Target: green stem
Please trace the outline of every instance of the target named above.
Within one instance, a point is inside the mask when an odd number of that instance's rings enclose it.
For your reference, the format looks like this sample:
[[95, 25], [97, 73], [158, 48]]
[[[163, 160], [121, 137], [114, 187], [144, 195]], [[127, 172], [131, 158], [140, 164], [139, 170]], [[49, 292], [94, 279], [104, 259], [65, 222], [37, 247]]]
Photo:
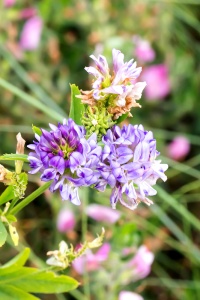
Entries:
[[[83, 195], [82, 208], [82, 242], [84, 243], [86, 241], [87, 235], [87, 215], [85, 211], [86, 206], [87, 208], [88, 200], [88, 188], [85, 188], [84, 191]], [[84, 275], [83, 273], [84, 281], [84, 287], [83, 285], [84, 291], [85, 299], [90, 300], [90, 292], [89, 279], [89, 275], [85, 264]]]
[[43, 112], [47, 115], [56, 120], [57, 121], [63, 121], [63, 116], [59, 113], [58, 113], [54, 110], [50, 108], [46, 105], [40, 102], [40, 101], [24, 92], [18, 88], [1, 78], [0, 79], [0, 86], [8, 90], [26, 102], [31, 105], [35, 107]]
[[10, 214], [15, 214], [17, 213], [26, 206], [34, 200], [40, 195], [47, 189], [48, 189], [52, 182], [53, 181], [48, 181], [50, 182], [46, 182], [43, 186], [41, 186], [35, 191], [24, 199], [10, 211]]

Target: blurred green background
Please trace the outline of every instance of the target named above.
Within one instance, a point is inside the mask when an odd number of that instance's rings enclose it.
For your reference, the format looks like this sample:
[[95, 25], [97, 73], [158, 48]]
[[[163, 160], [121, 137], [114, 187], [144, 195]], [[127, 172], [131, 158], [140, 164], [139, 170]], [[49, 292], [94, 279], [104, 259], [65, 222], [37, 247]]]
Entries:
[[[74, 83], [84, 90], [91, 88], [91, 79], [83, 67], [91, 65], [90, 54], [104, 54], [111, 64], [113, 47], [124, 52], [126, 62], [133, 57], [143, 69], [142, 80], [147, 80], [147, 89], [140, 101], [142, 108], [133, 110], [133, 118], [127, 120], [135, 124], [143, 124], [146, 130], [152, 130], [157, 140], [157, 148], [162, 154], [162, 161], [169, 164], [168, 181], [157, 186], [158, 194], [153, 197], [154, 205], [149, 208], [141, 204], [136, 211], [129, 211], [118, 204], [117, 208], [123, 213], [120, 219], [114, 226], [95, 221], [81, 214], [88, 203], [97, 203], [109, 206], [109, 195], [86, 190], [82, 191], [82, 207], [74, 207], [69, 203], [61, 203], [59, 195], [47, 193], [38, 199], [21, 213], [17, 227], [21, 236], [21, 243], [18, 249], [28, 244], [34, 251], [31, 264], [43, 264], [48, 250], [57, 249], [58, 242], [63, 239], [74, 244], [80, 242], [83, 226], [87, 226], [87, 237], [95, 236], [104, 225], [106, 232], [106, 241], [111, 244], [110, 261], [115, 261], [115, 265], [105, 264], [103, 269], [80, 280], [90, 287], [91, 299], [118, 299], [119, 292], [125, 289], [139, 293], [147, 300], [156, 299], [160, 300], [177, 299], [185, 300], [200, 299], [200, 248], [200, 223], [199, 219], [200, 203], [200, 103], [199, 99], [200, 59], [200, 45], [199, 41], [200, 25], [200, 0], [116, 0], [70, 1], [64, 0], [54, 1], [48, 0], [34, 1], [1, 2], [0, 17], [0, 153], [14, 153], [16, 144], [15, 135], [20, 131], [28, 145], [33, 139], [32, 124], [45, 128], [68, 115], [70, 103], [70, 83]], [[151, 273], [147, 278], [127, 285], [112, 282], [108, 285], [104, 279], [118, 272], [117, 265], [119, 260], [124, 260], [118, 255], [125, 247], [137, 247], [144, 243], [155, 255]], [[76, 217], [76, 226], [73, 232], [60, 234], [56, 228], [57, 213], [64, 206], [73, 211]], [[44, 296], [40, 299], [80, 299], [76, 292], [69, 295]], [[31, 176], [27, 194], [32, 191], [40, 184], [38, 176]], [[5, 261], [16, 252], [8, 246], [0, 250]], [[29, 34], [23, 32], [25, 24], [32, 19]], [[184, 137], [184, 141], [177, 144], [176, 137]], [[153, 53], [151, 58], [145, 58], [149, 50]], [[68, 270], [72, 276], [77, 276], [73, 270]], [[31, 45], [30, 36], [35, 41]], [[14, 166], [6, 165], [9, 169]], [[0, 189], [5, 189], [1, 184]], [[84, 289], [81, 285], [80, 292]]]

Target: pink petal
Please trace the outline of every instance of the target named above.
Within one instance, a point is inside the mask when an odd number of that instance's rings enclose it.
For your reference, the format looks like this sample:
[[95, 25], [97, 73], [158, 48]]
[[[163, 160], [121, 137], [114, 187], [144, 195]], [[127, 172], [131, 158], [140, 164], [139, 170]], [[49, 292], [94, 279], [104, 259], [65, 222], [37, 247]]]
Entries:
[[125, 291], [121, 291], [119, 295], [119, 300], [144, 300], [144, 298], [138, 294], [137, 294], [133, 292]]
[[20, 47], [25, 50], [33, 50], [37, 48], [39, 46], [42, 29], [43, 23], [42, 25], [42, 20], [40, 17], [36, 16], [34, 16], [26, 21], [22, 30], [20, 38]]
[[171, 89], [168, 74], [168, 70], [166, 65], [162, 64], [158, 65], [154, 65], [147, 67], [143, 70], [142, 76], [141, 76], [144, 81], [146, 81], [147, 85], [145, 89], [145, 93], [146, 97], [148, 100], [161, 99], [168, 95], [169, 94]]
[[167, 155], [173, 159], [178, 161], [183, 159], [186, 157], [190, 150], [190, 143], [188, 139], [186, 137], [182, 136], [178, 136], [173, 139], [173, 141], [168, 145], [167, 150]]
[[76, 221], [75, 222], [75, 217], [72, 211], [71, 211], [67, 209], [62, 209], [58, 215], [57, 222], [57, 227], [58, 231], [62, 232], [66, 232], [74, 229]]
[[114, 210], [109, 207], [104, 206], [95, 204], [92, 204], [88, 206], [86, 210], [86, 214], [90, 217], [97, 221], [110, 223], [111, 224], [115, 223], [120, 217], [121, 213], [119, 211], [115, 210]]
[[4, 3], [4, 7], [10, 7], [14, 5], [16, 1], [17, 0], [4, 0], [3, 5]]

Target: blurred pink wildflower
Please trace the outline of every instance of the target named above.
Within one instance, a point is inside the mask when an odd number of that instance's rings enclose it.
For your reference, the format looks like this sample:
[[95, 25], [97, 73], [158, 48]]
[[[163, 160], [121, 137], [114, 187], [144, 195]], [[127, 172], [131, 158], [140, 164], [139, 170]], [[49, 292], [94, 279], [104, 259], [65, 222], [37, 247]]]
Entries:
[[28, 19], [36, 15], [37, 13], [37, 12], [36, 8], [32, 7], [28, 8], [26, 8], [20, 11], [20, 17], [23, 19]]
[[16, 1], [17, 0], [4, 0], [3, 5], [4, 3], [4, 7], [10, 7], [14, 5]]
[[110, 250], [110, 245], [109, 243], [105, 243], [94, 255], [91, 250], [87, 250], [87, 252], [82, 256], [74, 260], [72, 264], [77, 273], [82, 274], [84, 273], [85, 269], [89, 272], [92, 271], [99, 269], [101, 263], [107, 260]]
[[75, 217], [72, 211], [71, 211], [67, 209], [64, 209], [59, 212], [57, 220], [57, 227], [58, 231], [62, 232], [66, 232], [74, 229], [76, 221], [75, 222]]
[[111, 224], [115, 223], [120, 217], [121, 213], [120, 212], [109, 207], [103, 206], [104, 205], [90, 204], [86, 209], [86, 214], [90, 217], [97, 221], [110, 223]]
[[39, 16], [36, 16], [32, 17], [26, 21], [22, 30], [20, 38], [20, 47], [24, 50], [34, 50], [39, 46], [42, 29], [43, 23], [42, 24], [42, 20]]
[[134, 280], [136, 280], [144, 278], [151, 272], [151, 266], [153, 262], [154, 258], [154, 254], [151, 252], [149, 250], [145, 245], [143, 245], [138, 248], [137, 252], [133, 258], [129, 261], [128, 266], [133, 268], [133, 272]]
[[182, 136], [176, 136], [172, 141], [167, 147], [167, 155], [171, 158], [178, 161], [183, 159], [186, 157], [190, 150], [190, 143], [188, 139], [186, 137]]
[[145, 91], [146, 98], [149, 100], [160, 99], [164, 98], [166, 96], [170, 93], [170, 85], [167, 66], [163, 64], [158, 64], [160, 65], [154, 65], [147, 67], [143, 70], [142, 76], [141, 76], [143, 81], [144, 79], [147, 83], [147, 85]]
[[119, 299], [117, 300], [144, 300], [143, 297], [136, 293], [135, 293], [128, 291], [121, 291], [119, 295]]
[[148, 41], [140, 38], [136, 38], [135, 41], [135, 49], [134, 53], [138, 60], [142, 62], [150, 62], [154, 60], [155, 56], [155, 52]]

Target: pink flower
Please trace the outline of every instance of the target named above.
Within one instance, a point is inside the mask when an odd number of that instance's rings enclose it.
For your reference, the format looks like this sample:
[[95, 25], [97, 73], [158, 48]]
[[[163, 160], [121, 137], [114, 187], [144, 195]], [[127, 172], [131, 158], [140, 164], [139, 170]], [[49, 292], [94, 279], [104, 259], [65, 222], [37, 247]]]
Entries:
[[62, 209], [58, 215], [57, 222], [57, 227], [58, 231], [62, 232], [66, 232], [74, 229], [76, 221], [75, 222], [75, 218], [73, 212], [67, 209]]
[[120, 212], [109, 207], [107, 207], [102, 205], [92, 204], [88, 206], [86, 210], [86, 214], [90, 217], [97, 221], [110, 223], [111, 224], [115, 223], [120, 217], [121, 213]]
[[144, 300], [143, 297], [138, 294], [132, 292], [126, 291], [121, 291], [119, 295], [119, 300]]
[[20, 47], [25, 50], [32, 50], [36, 49], [39, 45], [42, 29], [42, 20], [40, 17], [36, 16], [34, 16], [26, 21], [22, 30], [20, 38]]
[[151, 266], [153, 262], [154, 258], [154, 254], [148, 250], [148, 248], [144, 245], [143, 245], [139, 247], [139, 248], [133, 259], [129, 261], [128, 266], [133, 268], [133, 276], [134, 276], [136, 280], [144, 278], [149, 274], [151, 270]]
[[161, 65], [153, 65], [145, 68], [142, 74], [142, 80], [145, 80], [147, 83], [146, 90], [145, 88], [145, 93], [146, 97], [148, 100], [161, 99], [168, 95], [170, 91], [170, 85], [167, 66], [163, 64], [159, 64]]
[[14, 5], [16, 1], [17, 0], [4, 0], [3, 5], [4, 3], [4, 7], [10, 7]]
[[91, 250], [87, 250], [87, 252], [82, 256], [78, 258], [73, 261], [73, 266], [77, 273], [82, 274], [84, 273], [85, 269], [89, 272], [92, 271], [99, 269], [101, 263], [107, 260], [110, 250], [110, 244], [106, 243], [94, 254], [93, 254]]
[[36, 15], [37, 11], [35, 8], [31, 7], [30, 8], [26, 8], [22, 10], [21, 9], [20, 15], [22, 19], [27, 19], [32, 17]]
[[154, 60], [155, 56], [155, 52], [148, 41], [139, 39], [136, 43], [135, 54], [136, 58], [142, 62], [150, 62]]
[[178, 136], [173, 139], [173, 140], [167, 147], [167, 152], [168, 156], [172, 158], [173, 159], [178, 161], [183, 159], [186, 157], [190, 150], [190, 143], [188, 139], [186, 137], [182, 136]]

